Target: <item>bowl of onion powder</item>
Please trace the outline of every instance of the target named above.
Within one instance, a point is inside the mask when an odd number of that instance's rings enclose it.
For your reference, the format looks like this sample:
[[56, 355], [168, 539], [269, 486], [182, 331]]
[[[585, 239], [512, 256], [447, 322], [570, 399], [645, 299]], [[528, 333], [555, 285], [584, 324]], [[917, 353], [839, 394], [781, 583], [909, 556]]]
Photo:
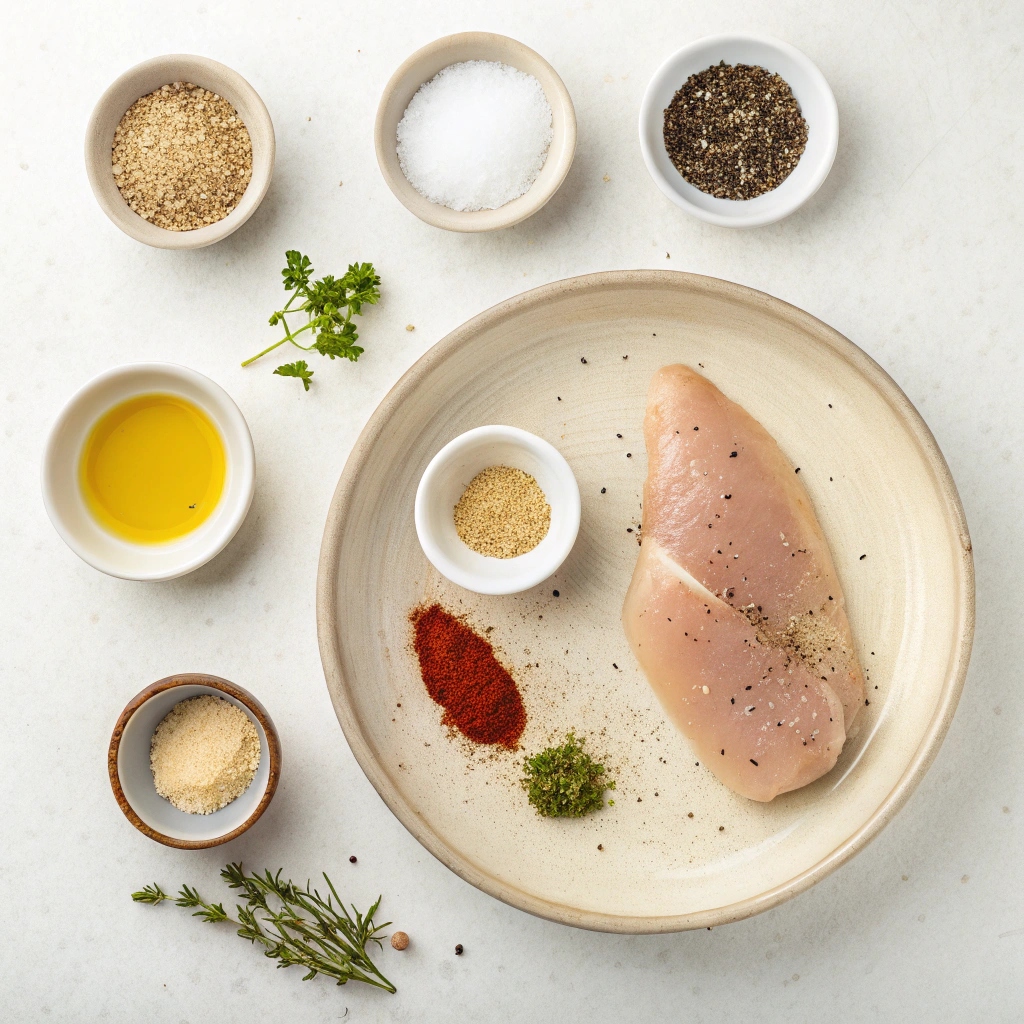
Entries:
[[263, 705], [244, 688], [215, 675], [189, 673], [164, 678], [142, 690], [128, 703], [114, 727], [108, 751], [108, 773], [113, 793], [123, 813], [138, 830], [157, 842], [180, 849], [204, 849], [225, 843], [247, 831], [263, 814], [276, 791], [281, 767], [281, 744], [275, 727]]
[[375, 144], [378, 163], [388, 185], [404, 206], [426, 223], [452, 231], [475, 232], [509, 227], [524, 220], [542, 208], [559, 188], [571, 165], [576, 147], [576, 120], [571, 98], [557, 73], [538, 53], [514, 39], [492, 33], [470, 32], [443, 37], [417, 51], [398, 68], [382, 93], [375, 124]]

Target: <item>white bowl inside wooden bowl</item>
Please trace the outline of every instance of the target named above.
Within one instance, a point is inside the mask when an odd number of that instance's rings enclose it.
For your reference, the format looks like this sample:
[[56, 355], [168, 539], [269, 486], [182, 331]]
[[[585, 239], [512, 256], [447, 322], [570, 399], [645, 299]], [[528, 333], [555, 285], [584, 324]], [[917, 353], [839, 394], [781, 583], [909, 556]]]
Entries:
[[[510, 227], [533, 215], [547, 203], [565, 179], [573, 160], [577, 135], [576, 118], [571, 98], [560, 77], [546, 60], [526, 45], [508, 37], [488, 32], [466, 32], [440, 38], [416, 51], [396, 70], [383, 91], [376, 115], [374, 138], [378, 164], [388, 186], [405, 207], [426, 223], [448, 230], [464, 232], [480, 232]], [[540, 84], [551, 107], [553, 138], [544, 164], [536, 180], [525, 194], [497, 209], [473, 211], [457, 211], [432, 202], [415, 190], [403, 173], [397, 153], [397, 128], [411, 100], [420, 87], [449, 65], [476, 60], [502, 63], [535, 77]]]
[[[385, 802], [425, 847], [469, 882], [514, 906], [561, 922], [609, 931], [652, 932], [719, 925], [768, 909], [815, 883], [863, 848], [900, 809], [931, 763], [955, 711], [973, 637], [974, 596], [971, 545], [956, 488], [929, 429], [898, 386], [860, 348], [808, 314], [763, 293], [715, 279], [671, 272], [631, 271], [590, 275], [550, 284], [506, 301], [460, 327], [423, 356], [385, 398], [358, 440], [336, 490], [325, 530], [318, 579], [318, 632], [328, 688], [351, 749]], [[730, 792], [702, 765], [667, 718], [629, 651], [619, 617], [636, 558], [646, 460], [642, 430], [648, 384], [657, 368], [678, 361], [695, 367], [763, 423], [797, 467], [828, 539], [845, 594], [859, 657], [868, 674], [868, 699], [833, 771], [809, 786], [760, 805]], [[579, 538], [560, 570], [542, 586], [507, 598], [469, 594], [441, 577], [420, 551], [412, 514], [417, 482], [434, 453], [452, 434], [495, 419], [554, 440], [573, 470], [583, 499]], [[411, 645], [410, 609], [435, 600], [464, 617], [486, 636], [519, 684], [527, 716], [521, 751], [507, 753], [450, 738], [423, 684]], [[523, 759], [573, 728], [616, 780], [615, 804], [579, 820], [538, 818], [518, 784]]]
[[[269, 188], [275, 163], [275, 135], [269, 112], [254, 88], [236, 71], [212, 59], [188, 54], [171, 54], [150, 59], [131, 68], [118, 77], [100, 98], [89, 120], [85, 143], [85, 163], [91, 187], [100, 206], [114, 224], [131, 237], [150, 246], [168, 249], [191, 249], [204, 247], [225, 238], [244, 224], [253, 215]], [[128, 206], [117, 187], [112, 170], [112, 150], [115, 131], [126, 111], [141, 97], [173, 82], [190, 82], [224, 97], [234, 107], [247, 129], [252, 145], [252, 177], [235, 209], [220, 221], [190, 231], [171, 231], [145, 220]]]

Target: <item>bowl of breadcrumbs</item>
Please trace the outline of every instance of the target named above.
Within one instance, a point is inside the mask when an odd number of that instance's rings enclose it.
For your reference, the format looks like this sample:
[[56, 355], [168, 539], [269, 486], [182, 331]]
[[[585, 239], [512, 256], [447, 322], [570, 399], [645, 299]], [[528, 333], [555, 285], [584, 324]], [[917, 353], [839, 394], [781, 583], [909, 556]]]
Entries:
[[270, 185], [275, 159], [275, 137], [269, 113], [253, 87], [237, 72], [209, 58], [187, 55], [168, 55], [152, 59], [127, 70], [104, 93], [91, 116], [86, 135], [85, 156], [90, 185], [102, 209], [115, 224], [134, 239], [162, 249], [198, 248], [215, 243], [235, 231], [254, 213]]
[[202, 674], [170, 676], [147, 687], [129, 702], [115, 725], [108, 750], [108, 772], [114, 795], [125, 816], [144, 834], [162, 844], [183, 849], [201, 849], [218, 845], [240, 836], [259, 819], [275, 793], [280, 773], [281, 751], [277, 732], [264, 706], [250, 692], [220, 677]]

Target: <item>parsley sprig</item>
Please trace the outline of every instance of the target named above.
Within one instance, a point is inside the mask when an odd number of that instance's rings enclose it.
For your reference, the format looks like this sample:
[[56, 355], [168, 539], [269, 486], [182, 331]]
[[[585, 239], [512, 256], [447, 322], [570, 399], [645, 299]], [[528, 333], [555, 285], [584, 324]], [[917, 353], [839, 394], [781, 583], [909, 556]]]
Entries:
[[303, 888], [270, 872], [246, 874], [241, 863], [228, 865], [220, 874], [231, 889], [240, 890], [246, 906], [236, 905], [237, 920], [232, 919], [221, 904], [207, 903], [195, 889], [183, 885], [176, 898], [165, 893], [157, 883], [132, 894], [133, 901], [155, 905], [169, 900], [179, 907], [195, 909], [193, 915], [208, 923], [226, 922], [238, 926], [238, 935], [262, 946], [266, 957], [278, 960], [278, 967], [300, 966], [307, 971], [302, 980], [309, 980], [320, 974], [333, 978], [340, 986], [349, 981], [357, 981], [395, 993], [395, 986], [380, 973], [365, 950], [371, 940], [381, 947], [380, 934], [391, 922], [375, 925], [373, 918], [379, 907], [379, 897], [366, 914], [360, 914], [353, 905], [351, 915], [327, 875], [323, 876], [329, 889], [326, 900], [308, 884]]
[[[240, 365], [246, 366], [288, 342], [304, 351], [315, 351], [331, 359], [340, 358], [356, 361], [365, 349], [356, 344], [358, 333], [351, 317], [361, 314], [363, 306], [376, 304], [380, 297], [380, 279], [371, 263], [351, 263], [346, 273], [339, 279], [330, 274], [314, 281], [314, 270], [309, 258], [296, 250], [286, 251], [287, 266], [282, 270], [284, 289], [292, 293], [284, 307], [270, 315], [270, 326], [282, 325], [285, 336]], [[304, 360], [277, 367], [274, 372], [279, 375], [297, 377], [308, 392], [313, 373]], [[287, 318], [306, 313], [307, 322], [294, 330], [290, 327]], [[308, 346], [297, 339], [306, 332], [310, 332]]]

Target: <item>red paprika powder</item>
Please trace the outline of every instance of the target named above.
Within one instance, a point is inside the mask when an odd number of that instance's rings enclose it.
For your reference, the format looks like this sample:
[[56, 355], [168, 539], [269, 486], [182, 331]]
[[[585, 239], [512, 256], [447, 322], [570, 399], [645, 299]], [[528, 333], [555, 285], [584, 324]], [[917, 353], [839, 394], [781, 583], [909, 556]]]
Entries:
[[518, 688], [510, 673], [497, 661], [491, 644], [437, 603], [415, 609], [409, 616], [415, 630], [414, 647], [419, 660], [421, 676], [431, 698], [445, 709], [441, 724], [456, 728], [469, 739], [479, 744], [496, 744], [515, 750], [526, 723], [526, 714]]

